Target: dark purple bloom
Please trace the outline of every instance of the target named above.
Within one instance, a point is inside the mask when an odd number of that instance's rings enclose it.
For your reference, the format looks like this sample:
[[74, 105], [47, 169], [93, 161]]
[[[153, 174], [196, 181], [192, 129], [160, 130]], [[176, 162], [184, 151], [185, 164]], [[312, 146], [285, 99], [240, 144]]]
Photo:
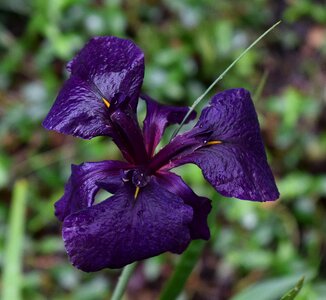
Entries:
[[[197, 124], [189, 131], [177, 136], [156, 154], [155, 150], [167, 126], [181, 122], [189, 109], [185, 107], [165, 106], [140, 93], [144, 72], [143, 52], [130, 41], [112, 37], [99, 37], [91, 40], [68, 65], [71, 75], [61, 90], [51, 110], [43, 123], [46, 128], [88, 139], [101, 135], [110, 136], [118, 146], [126, 161], [113, 161], [91, 162], [72, 167], [72, 173], [66, 185], [64, 195], [55, 205], [56, 215], [63, 224], [63, 239], [71, 261], [77, 267], [85, 271], [96, 271], [106, 267], [115, 268], [168, 251], [182, 254], [192, 239], [209, 239], [210, 234], [207, 224], [207, 216], [211, 209], [210, 200], [196, 195], [179, 176], [171, 172], [173, 168], [188, 163], [194, 163], [200, 167], [206, 180], [219, 192], [225, 196], [258, 201], [276, 200], [279, 195], [270, 169], [267, 162], [256, 113], [249, 92], [243, 89], [232, 89], [215, 95], [208, 106], [203, 110]], [[139, 96], [147, 103], [147, 113], [142, 130], [138, 123], [136, 111]], [[94, 204], [95, 195], [102, 188], [114, 195], [99, 204]], [[196, 118], [193, 112], [187, 121]]]

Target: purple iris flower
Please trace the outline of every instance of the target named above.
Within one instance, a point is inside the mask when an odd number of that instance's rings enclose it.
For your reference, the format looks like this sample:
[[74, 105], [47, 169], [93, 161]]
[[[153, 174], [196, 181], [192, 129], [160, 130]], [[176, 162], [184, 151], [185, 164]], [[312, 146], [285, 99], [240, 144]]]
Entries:
[[[189, 131], [177, 136], [161, 150], [155, 151], [167, 126], [181, 122], [190, 108], [163, 105], [140, 93], [144, 74], [144, 56], [141, 50], [131, 41], [113, 37], [98, 37], [90, 40], [86, 45], [67, 66], [71, 74], [65, 83], [43, 124], [45, 128], [86, 139], [101, 136], [110, 136], [120, 149], [125, 161], [114, 161], [90, 162], [72, 166], [72, 173], [65, 187], [64, 195], [55, 203], [55, 214], [63, 224], [63, 240], [72, 264], [83, 271], [97, 271], [103, 268], [120, 268], [130, 263], [166, 252], [182, 253], [193, 239], [209, 239], [210, 235], [206, 220], [211, 208], [210, 200], [196, 195], [181, 177], [171, 172], [173, 168], [191, 162], [200, 167], [206, 180], [223, 196], [259, 201], [276, 200], [279, 195], [273, 176], [267, 162], [256, 113], [249, 92], [243, 89], [231, 89], [215, 95], [208, 106], [204, 108], [196, 125]], [[139, 97], [147, 103], [147, 114], [141, 129], [138, 122], [136, 111]], [[114, 195], [99, 204], [94, 204], [95, 195], [101, 188]], [[191, 113], [187, 121], [195, 119], [195, 113]]]

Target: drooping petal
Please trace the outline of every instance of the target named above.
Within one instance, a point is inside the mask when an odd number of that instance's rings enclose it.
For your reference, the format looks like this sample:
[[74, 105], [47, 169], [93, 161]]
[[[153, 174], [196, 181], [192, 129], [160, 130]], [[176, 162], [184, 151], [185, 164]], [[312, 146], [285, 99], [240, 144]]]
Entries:
[[144, 56], [141, 50], [131, 41], [113, 37], [97, 37], [90, 40], [85, 46], [68, 65], [68, 69], [72, 72], [70, 78], [66, 81], [49, 113], [43, 123], [45, 128], [87, 139], [102, 135], [111, 135], [111, 129], [108, 116], [120, 102], [127, 101], [134, 110], [137, 104], [144, 73]]
[[[194, 129], [195, 134], [202, 139], [203, 135], [199, 136], [198, 131], [202, 130], [206, 135], [206, 140], [203, 146], [175, 161], [171, 165], [171, 167], [186, 163], [196, 163], [202, 170], [203, 174], [207, 181], [211, 183], [216, 190], [225, 196], [249, 200], [264, 201], [269, 201], [277, 199], [279, 195], [271, 170], [268, 164], [260, 132], [257, 116], [249, 92], [243, 89], [231, 89], [214, 96], [209, 106], [203, 110], [199, 120]], [[191, 135], [191, 131], [186, 134]]]
[[[146, 95], [142, 93], [141, 98], [146, 101], [147, 109], [147, 114], [144, 123], [143, 130], [145, 142], [148, 154], [152, 156], [154, 152], [156, 147], [159, 143], [164, 132], [167, 126], [178, 123], [179, 125], [189, 110], [189, 107], [180, 107], [164, 105], [157, 102]], [[186, 121], [188, 122], [192, 120], [196, 117], [196, 113], [193, 111], [189, 116]]]
[[199, 120], [193, 129], [181, 135], [176, 136], [170, 143], [154, 156], [150, 164], [151, 170], [168, 170], [186, 163], [193, 163], [198, 165], [202, 170], [204, 177], [224, 196], [257, 201], [269, 201], [277, 199], [279, 195], [272, 173], [268, 164], [261, 136], [257, 116], [249, 92], [243, 89], [231, 89], [214, 96], [209, 106], [203, 110]]
[[208, 215], [211, 210], [211, 205], [210, 200], [204, 197], [197, 196], [187, 184], [183, 181], [181, 177], [173, 173], [169, 172], [161, 172], [156, 174], [157, 179], [158, 183], [171, 192], [182, 198], [185, 203], [193, 208], [193, 220], [189, 225], [191, 237], [193, 239], [201, 239], [208, 240], [210, 237], [210, 233], [209, 228], [207, 224], [207, 219]]
[[259, 201], [272, 201], [277, 199], [279, 195], [272, 173], [265, 159], [240, 146], [235, 147], [228, 144], [217, 145], [197, 150], [196, 152], [180, 161], [179, 164], [190, 163], [194, 163], [200, 167], [206, 180], [219, 192], [224, 196], [229, 197], [235, 197], [241, 199]]
[[62, 221], [69, 215], [73, 213], [86, 208], [92, 205], [96, 194], [100, 188], [104, 188], [113, 194], [123, 184], [121, 172], [129, 167], [127, 163], [116, 161], [103, 161], [101, 162], [90, 162], [79, 165], [72, 165], [71, 169], [72, 173], [66, 185], [64, 194], [55, 204], [55, 214], [60, 221]]
[[191, 239], [188, 226], [192, 219], [193, 212], [191, 207], [183, 203], [182, 199], [164, 189], [153, 180], [145, 187], [140, 190], [138, 197], [134, 200], [134, 186], [126, 185], [110, 198], [96, 205], [68, 216], [63, 223], [63, 239], [72, 264], [83, 271], [90, 272], [97, 271], [104, 268], [120, 268], [135, 261], [151, 257], [169, 251], [176, 253], [180, 253], [184, 251]]

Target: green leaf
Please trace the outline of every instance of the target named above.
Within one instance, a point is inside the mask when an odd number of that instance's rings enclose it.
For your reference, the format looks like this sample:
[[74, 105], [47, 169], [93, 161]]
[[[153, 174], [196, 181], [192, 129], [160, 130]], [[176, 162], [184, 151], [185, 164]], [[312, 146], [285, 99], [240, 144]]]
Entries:
[[28, 187], [27, 181], [21, 180], [15, 183], [13, 190], [13, 195], [10, 212], [9, 227], [5, 248], [2, 284], [2, 300], [20, 300], [21, 298], [20, 292], [22, 276], [21, 274], [22, 270], [22, 264], [23, 242], [24, 234], [25, 214], [26, 202]]
[[[266, 300], [273, 300], [278, 299], [285, 300], [281, 298], [285, 291], [291, 289], [298, 281], [298, 275], [291, 275], [293, 276], [288, 276], [277, 278], [266, 280], [262, 282], [250, 286], [242, 291], [238, 294], [234, 296], [231, 300], [249, 300], [253, 299]], [[288, 300], [293, 298], [284, 298]]]
[[284, 295], [281, 299], [282, 300], [293, 300], [297, 296], [301, 289], [303, 285], [304, 281], [304, 277], [302, 277], [293, 288]]

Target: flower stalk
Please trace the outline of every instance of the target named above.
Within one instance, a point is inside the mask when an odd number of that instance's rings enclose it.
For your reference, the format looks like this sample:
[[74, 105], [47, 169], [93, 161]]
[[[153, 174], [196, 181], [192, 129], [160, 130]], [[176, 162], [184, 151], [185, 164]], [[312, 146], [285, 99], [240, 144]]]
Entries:
[[129, 280], [137, 264], [138, 263], [133, 263], [128, 265], [123, 268], [117, 284], [114, 290], [111, 300], [120, 300], [122, 297], [125, 291]]

